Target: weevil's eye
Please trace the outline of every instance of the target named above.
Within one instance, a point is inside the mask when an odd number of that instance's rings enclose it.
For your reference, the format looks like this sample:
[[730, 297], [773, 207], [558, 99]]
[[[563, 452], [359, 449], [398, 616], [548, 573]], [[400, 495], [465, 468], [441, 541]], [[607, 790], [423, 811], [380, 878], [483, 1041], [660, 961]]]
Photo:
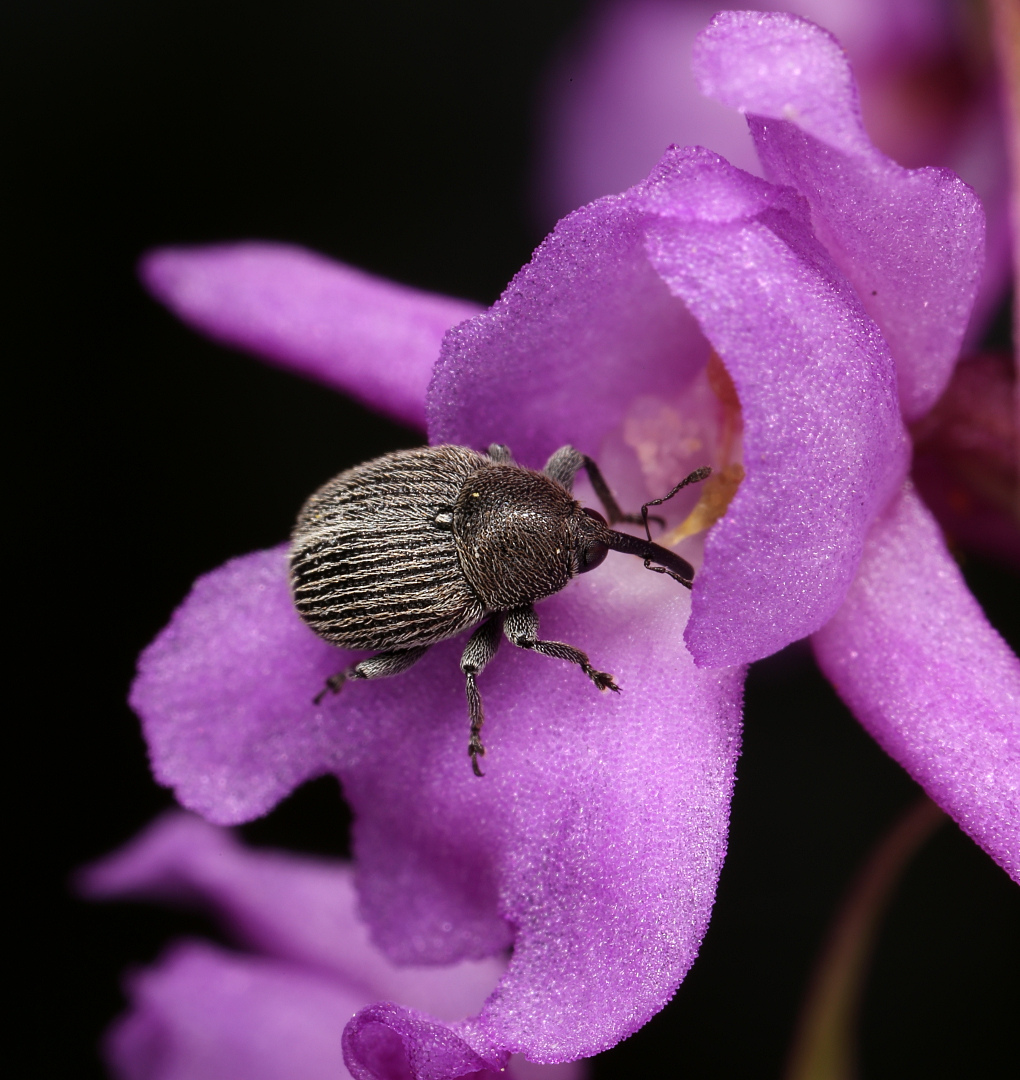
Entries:
[[[606, 545], [594, 539], [580, 541], [579, 547], [579, 558], [578, 573], [585, 573], [599, 566], [605, 559], [609, 549]], [[598, 511], [583, 506], [582, 510], [584, 514], [608, 528], [608, 524], [603, 516]]]
[[599, 566], [606, 559], [609, 549], [606, 545], [594, 540], [581, 549], [578, 573], [585, 573]]

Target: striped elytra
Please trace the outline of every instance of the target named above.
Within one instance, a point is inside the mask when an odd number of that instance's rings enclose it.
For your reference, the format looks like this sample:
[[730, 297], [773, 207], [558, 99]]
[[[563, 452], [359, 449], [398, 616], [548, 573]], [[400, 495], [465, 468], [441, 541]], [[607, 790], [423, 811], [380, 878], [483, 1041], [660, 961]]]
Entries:
[[300, 616], [318, 635], [336, 645], [354, 649], [398, 649], [441, 641], [478, 622], [486, 613], [461, 571], [449, 516], [466, 478], [487, 462], [485, 457], [464, 447], [444, 446], [395, 452], [342, 473], [318, 490], [303, 507], [293, 534], [290, 560], [292, 594]]

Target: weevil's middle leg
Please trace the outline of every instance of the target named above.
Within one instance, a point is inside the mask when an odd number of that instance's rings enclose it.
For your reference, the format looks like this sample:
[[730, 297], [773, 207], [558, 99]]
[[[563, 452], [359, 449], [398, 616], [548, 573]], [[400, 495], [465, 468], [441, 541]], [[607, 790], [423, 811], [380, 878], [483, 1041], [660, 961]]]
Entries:
[[471, 727], [468, 751], [474, 774], [479, 777], [483, 776], [478, 759], [486, 753], [480, 737], [480, 732], [485, 719], [480, 692], [477, 687], [476, 678], [496, 653], [500, 640], [501, 616], [494, 615], [476, 629], [468, 641], [460, 662], [461, 669], [466, 677], [466, 691]]
[[554, 641], [538, 640], [539, 623], [537, 615], [531, 606], [511, 610], [504, 615], [503, 628], [507, 637], [515, 646], [548, 656], [563, 659], [569, 662], [578, 664], [599, 690], [619, 692], [619, 688], [611, 674], [595, 670], [585, 653], [565, 643]]
[[430, 646], [426, 645], [403, 650], [383, 652], [367, 658], [348, 668], [327, 678], [325, 686], [313, 700], [313, 704], [320, 705], [327, 693], [337, 694], [347, 680], [371, 679], [390, 676], [400, 673], [409, 668], [421, 658]]

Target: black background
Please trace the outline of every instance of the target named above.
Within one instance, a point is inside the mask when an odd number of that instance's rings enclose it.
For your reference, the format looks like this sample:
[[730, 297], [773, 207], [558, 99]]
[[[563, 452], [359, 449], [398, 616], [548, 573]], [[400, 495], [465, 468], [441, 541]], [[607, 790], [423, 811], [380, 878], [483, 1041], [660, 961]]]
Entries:
[[[197, 917], [136, 905], [90, 906], [71, 898], [70, 871], [126, 840], [171, 799], [151, 781], [136, 723], [124, 702], [136, 654], [160, 628], [195, 576], [240, 553], [279, 542], [307, 492], [342, 468], [418, 438], [326, 390], [206, 343], [144, 296], [132, 272], [138, 254], [153, 245], [257, 237], [299, 242], [397, 280], [490, 303], [541, 237], [526, 208], [538, 73], [586, 7], [580, 0], [445, 3], [198, 0], [8, 0], [3, 17], [6, 119], [16, 187], [9, 206], [7, 353], [10, 503], [11, 576], [28, 603], [12, 629], [25, 654], [9, 666], [7, 837], [17, 864], [12, 894], [22, 904], [7, 929], [29, 964], [12, 979], [27, 1047], [18, 1076], [103, 1076], [94, 1044], [122, 1003], [118, 983], [124, 967], [150, 961], [174, 933], [216, 931]], [[730, 855], [703, 954], [673, 1003], [643, 1031], [595, 1062], [595, 1076], [761, 1077], [778, 1076], [809, 971], [832, 914], [864, 856], [918, 792], [849, 718], [802, 648], [795, 647], [752, 671]], [[913, 863], [883, 926], [861, 1023], [862, 1074], [866, 1079], [1006, 1075], [1016, 1066], [1020, 892], [956, 827], [946, 826]], [[328, 853], [345, 851], [347, 818], [332, 780], [311, 783], [245, 834], [252, 841]], [[1020, 603], [1015, 576], [971, 557], [964, 570], [993, 622], [1017, 646]]]

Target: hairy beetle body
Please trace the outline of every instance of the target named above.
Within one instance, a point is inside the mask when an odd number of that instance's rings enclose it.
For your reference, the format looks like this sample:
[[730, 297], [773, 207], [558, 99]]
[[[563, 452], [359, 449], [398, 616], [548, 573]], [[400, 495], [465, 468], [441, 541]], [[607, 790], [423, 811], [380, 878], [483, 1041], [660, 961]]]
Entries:
[[291, 587], [298, 613], [317, 634], [333, 644], [352, 649], [395, 649], [431, 644], [453, 636], [482, 619], [486, 612], [461, 571], [452, 528], [437, 525], [436, 518], [450, 514], [465, 480], [489, 459], [464, 447], [444, 446], [391, 453], [342, 473], [316, 492], [302, 508], [291, 542]]
[[[474, 771], [480, 776], [482, 705], [475, 679], [496, 652], [501, 632], [519, 647], [578, 664], [600, 690], [619, 690], [611, 675], [594, 670], [584, 653], [565, 643], [539, 640], [534, 602], [560, 591], [574, 576], [598, 567], [610, 549], [640, 556], [646, 567], [671, 576], [689, 588], [694, 572], [682, 558], [650, 541], [647, 509], [709, 474], [706, 468], [691, 474], [665, 497], [642, 506], [641, 516], [622, 514], [594, 462], [567, 445], [554, 454], [541, 472], [515, 465], [506, 446], [492, 445], [486, 455], [464, 447], [445, 445], [392, 453], [344, 472], [319, 489], [303, 506], [292, 536], [290, 579], [295, 606], [302, 619], [323, 639], [344, 648], [383, 650], [328, 679], [325, 691], [337, 692], [347, 679], [377, 678], [406, 670], [432, 645], [479, 623], [462, 656], [471, 724], [470, 753]], [[583, 507], [571, 495], [574, 475], [584, 466], [610, 519]], [[608, 528], [619, 520], [644, 523], [647, 541]]]

